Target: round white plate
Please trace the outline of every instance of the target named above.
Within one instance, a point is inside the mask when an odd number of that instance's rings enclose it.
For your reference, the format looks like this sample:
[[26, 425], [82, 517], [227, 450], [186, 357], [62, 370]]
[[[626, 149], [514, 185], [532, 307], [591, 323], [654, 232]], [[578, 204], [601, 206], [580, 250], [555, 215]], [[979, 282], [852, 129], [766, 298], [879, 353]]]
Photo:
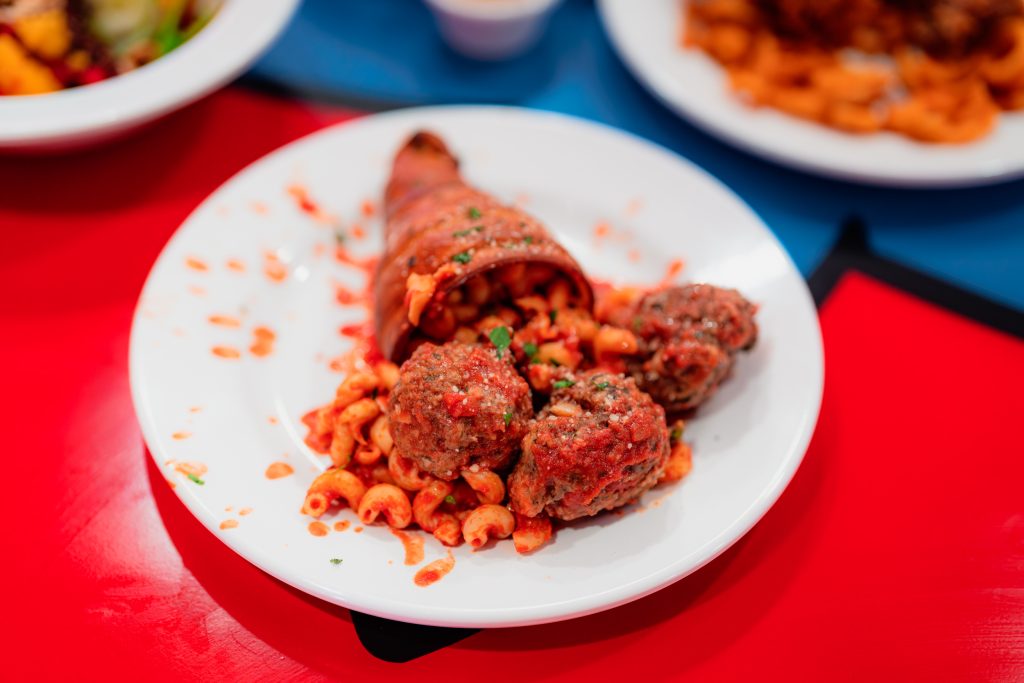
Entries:
[[1003, 113], [994, 134], [968, 145], [926, 145], [889, 133], [860, 136], [847, 134], [795, 118], [769, 108], [753, 109], [745, 105], [729, 91], [724, 70], [700, 51], [683, 49], [678, 42], [684, 9], [680, 0], [598, 0], [598, 7], [608, 34], [622, 59], [639, 81], [674, 111], [714, 135], [748, 151], [773, 161], [817, 174], [870, 184], [911, 187], [959, 187], [990, 184], [1024, 175], [1024, 113]]
[[[707, 563], [748, 531], [777, 499], [800, 463], [816, 422], [823, 383], [823, 357], [815, 309], [804, 282], [779, 244], [749, 208], [704, 172], [659, 147], [607, 128], [557, 115], [501, 107], [418, 108], [373, 116], [322, 131], [291, 144], [249, 167], [219, 189], [190, 217], [166, 247], [148, 278], [134, 319], [130, 357], [132, 393], [150, 453], [184, 503], [206, 527], [242, 556], [277, 578], [328, 601], [387, 618], [445, 626], [512, 626], [566, 619], [619, 605], [664, 587]], [[466, 545], [455, 550], [455, 570], [426, 589], [413, 584], [416, 568], [403, 565], [403, 546], [384, 526], [312, 536], [299, 510], [308, 484], [328, 462], [303, 445], [301, 415], [329, 399], [342, 376], [328, 369], [328, 361], [347, 348], [338, 326], [364, 320], [364, 311], [336, 303], [334, 282], [360, 289], [364, 276], [332, 259], [333, 230], [299, 210], [285, 188], [300, 181], [323, 210], [350, 226], [365, 199], [379, 197], [396, 147], [420, 127], [439, 132], [462, 159], [467, 179], [509, 201], [519, 200], [544, 221], [593, 276], [635, 283], [656, 283], [674, 258], [686, 259], [683, 278], [737, 287], [760, 305], [761, 338], [754, 350], [740, 358], [734, 375], [690, 423], [686, 433], [695, 448], [693, 473], [679, 485], [654, 490], [625, 515], [607, 515], [558, 532], [553, 543], [529, 556], [518, 556], [509, 541], [473, 553]], [[261, 359], [248, 353], [253, 327], [267, 325], [278, 334], [274, 353]], [[381, 243], [380, 225], [360, 219], [368, 236], [346, 242], [357, 255], [372, 255]], [[270, 251], [289, 269], [284, 282], [268, 280], [261, 267]], [[181, 461], [197, 461], [209, 467], [199, 486], [174, 468]], [[273, 462], [289, 462], [295, 474], [270, 481], [264, 472]], [[209, 324], [209, 315], [236, 316], [243, 325], [235, 329]], [[226, 360], [210, 352], [215, 345], [241, 349], [242, 358]], [[426, 562], [445, 556], [444, 548], [427, 536]], [[612, 233], [598, 240], [593, 227], [603, 221]], [[357, 519], [347, 508], [326, 522]], [[244, 273], [226, 266], [232, 258], [246, 265]], [[220, 529], [224, 520], [236, 520], [235, 528]]]

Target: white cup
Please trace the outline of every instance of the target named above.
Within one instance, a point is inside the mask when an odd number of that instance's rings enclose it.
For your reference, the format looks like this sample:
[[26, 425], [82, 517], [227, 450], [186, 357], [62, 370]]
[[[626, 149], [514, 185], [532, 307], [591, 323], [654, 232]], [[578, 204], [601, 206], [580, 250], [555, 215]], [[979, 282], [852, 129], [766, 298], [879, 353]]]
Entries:
[[543, 33], [550, 14], [562, 0], [425, 0], [433, 12], [441, 34], [450, 47], [461, 54], [475, 59], [491, 61], [503, 60], [523, 54], [537, 42]]

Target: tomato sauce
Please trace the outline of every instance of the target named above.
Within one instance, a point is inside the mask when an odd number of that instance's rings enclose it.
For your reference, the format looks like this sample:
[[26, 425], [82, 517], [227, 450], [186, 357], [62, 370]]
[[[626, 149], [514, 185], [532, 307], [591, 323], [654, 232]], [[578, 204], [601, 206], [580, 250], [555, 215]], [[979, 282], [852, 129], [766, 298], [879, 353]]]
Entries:
[[237, 359], [241, 357], [241, 352], [236, 348], [228, 346], [214, 346], [211, 350], [214, 355], [226, 359]]
[[294, 201], [298, 209], [318, 222], [328, 224], [337, 224], [337, 219], [333, 216], [323, 210], [311, 197], [308, 191], [304, 186], [297, 184], [293, 184], [287, 188], [287, 191]]
[[231, 328], [237, 328], [241, 326], [241, 321], [234, 317], [223, 315], [212, 315], [208, 317], [208, 322], [214, 325]]
[[175, 464], [175, 470], [180, 473], [187, 476], [201, 477], [209, 470], [205, 464], [197, 462], [183, 462]]
[[685, 267], [685, 262], [681, 259], [675, 259], [667, 266], [665, 274], [658, 286], [662, 287], [670, 286], [674, 282]]
[[421, 569], [414, 575], [414, 582], [417, 586], [424, 587], [430, 586], [440, 580], [454, 568], [455, 564], [454, 558], [449, 549], [447, 557], [432, 562]]
[[418, 564], [424, 560], [424, 541], [422, 537], [418, 535], [396, 529], [391, 529], [391, 533], [401, 541], [403, 545], [405, 554], [404, 564], [410, 566]]
[[264, 275], [273, 282], [278, 283], [283, 282], [287, 277], [287, 269], [275, 253], [268, 251], [264, 253]]
[[271, 354], [273, 351], [276, 335], [270, 328], [260, 326], [253, 329], [253, 342], [250, 348], [250, 352], [257, 357], [265, 357]]
[[289, 464], [282, 462], [274, 462], [265, 470], [265, 475], [267, 479], [276, 479], [288, 476], [294, 473], [294, 468]]

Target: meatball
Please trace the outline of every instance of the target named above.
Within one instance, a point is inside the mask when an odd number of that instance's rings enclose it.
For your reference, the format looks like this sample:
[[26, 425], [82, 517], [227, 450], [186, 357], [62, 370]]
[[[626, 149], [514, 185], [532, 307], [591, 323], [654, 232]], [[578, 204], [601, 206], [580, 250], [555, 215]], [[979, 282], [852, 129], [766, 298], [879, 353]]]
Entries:
[[751, 348], [756, 341], [758, 329], [754, 319], [757, 308], [735, 290], [720, 288], [705, 284], [693, 284], [659, 290], [643, 296], [628, 313], [633, 317], [629, 325], [638, 338], [641, 353], [627, 362], [628, 371], [642, 390], [646, 391], [671, 413], [696, 407], [713, 393], [732, 367], [734, 355], [739, 351]]
[[412, 460], [423, 470], [441, 479], [454, 480], [464, 468], [501, 469], [508, 466], [525, 433], [532, 414], [532, 400], [528, 384], [514, 371], [512, 354], [505, 353], [499, 358], [496, 348], [450, 342], [441, 346], [422, 344], [401, 367], [399, 380], [389, 396], [389, 426], [395, 446], [403, 456]]
[[544, 512], [557, 519], [570, 520], [593, 515], [628, 503], [656, 484], [664, 469], [670, 449], [664, 410], [638, 389], [633, 379], [592, 369], [557, 381], [550, 401], [531, 424], [522, 445], [522, 454], [508, 481], [509, 498], [512, 510], [531, 517]]

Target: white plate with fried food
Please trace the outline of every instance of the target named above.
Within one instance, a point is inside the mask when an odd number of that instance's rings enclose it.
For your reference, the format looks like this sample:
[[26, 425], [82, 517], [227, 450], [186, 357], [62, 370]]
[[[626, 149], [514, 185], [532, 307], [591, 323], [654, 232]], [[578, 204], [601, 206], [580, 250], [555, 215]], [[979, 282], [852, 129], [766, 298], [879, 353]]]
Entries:
[[[1024, 176], [1024, 115], [1010, 110], [991, 111], [995, 106], [986, 94], [972, 99], [991, 123], [991, 131], [981, 135], [971, 122], [942, 120], [922, 113], [925, 98], [937, 103], [947, 95], [957, 97], [966, 90], [945, 86], [930, 88], [919, 109], [903, 109], [897, 124], [924, 137], [965, 140], [957, 143], [922, 142], [886, 129], [862, 134], [850, 133], [790, 115], [771, 105], [751, 107], [731, 87], [728, 71], [701, 49], [683, 46], [688, 0], [653, 0], [641, 3], [625, 0], [599, 0], [597, 5], [612, 43], [629, 70], [647, 89], [673, 111], [713, 135], [753, 154], [803, 171], [844, 180], [883, 186], [934, 188], [979, 186]], [[1002, 72], [993, 78], [1015, 81], [1011, 89], [1002, 92], [1004, 107], [1024, 106], [1024, 18], [1008, 27], [1020, 47], [1011, 51], [1017, 66], [1009, 57], [986, 73]], [[836, 110], [836, 121], [853, 128], [860, 126], [867, 109], [846, 107]], [[918, 65], [921, 79], [942, 75], [958, 72], [959, 66], [930, 62]], [[804, 91], [787, 99], [786, 107], [805, 109], [814, 106]], [[719, 5], [733, 7], [755, 5], [751, 0], [711, 0]], [[955, 119], [967, 116], [972, 103], [954, 106], [951, 116]], [[871, 56], [856, 63], [866, 66], [892, 63]], [[776, 89], [768, 88], [762, 100], [782, 95]], [[901, 92], [901, 83], [886, 92]], [[914, 59], [924, 60], [916, 51]]]
[[[489, 107], [438, 107], [381, 114], [335, 126], [290, 144], [239, 173], [200, 205], [167, 245], [148, 278], [134, 318], [130, 358], [132, 395], [154, 461], [185, 506], [219, 539], [262, 570], [316, 597], [381, 617], [439, 626], [498, 627], [557, 621], [608, 609], [656, 591], [702, 567], [746, 533], [781, 495], [800, 463], [816, 424], [823, 383], [823, 357], [815, 307], [803, 280], [778, 242], [750, 209], [705, 172], [657, 146], [606, 127], [554, 114]], [[385, 523], [396, 510], [383, 505], [367, 516], [364, 498], [311, 509], [308, 496], [314, 481], [340, 457], [352, 467], [351, 452], [310, 448], [307, 414], [333, 400], [338, 385], [359, 370], [379, 379], [364, 387], [349, 386], [374, 416], [394, 379], [391, 367], [377, 362], [367, 337], [376, 294], [369, 281], [384, 241], [382, 196], [398, 149], [439, 150], [441, 138], [461, 160], [458, 172], [488, 197], [442, 183], [442, 191], [476, 199], [446, 217], [466, 224], [439, 237], [473, 245], [444, 258], [441, 270], [459, 275], [499, 244], [543, 259], [548, 239], [572, 256], [600, 292], [611, 282], [633, 286], [705, 281], [738, 290], [757, 305], [757, 344], [736, 353], [731, 374], [687, 419], [683, 438], [692, 448], [692, 469], [683, 480], [650, 488], [662, 470], [649, 470], [638, 500], [608, 512], [555, 525], [554, 537], [525, 555], [484, 524], [449, 547], [411, 523], [398, 535]], [[492, 328], [473, 353], [515, 379], [512, 360], [542, 353]], [[551, 373], [549, 391], [569, 391], [572, 376], [596, 391], [636, 396], [633, 380], [562, 374], [570, 369], [536, 358]], [[388, 213], [424, 215], [422, 178], [407, 174], [389, 191]], [[667, 445], [661, 414], [646, 398], [638, 408], [619, 401], [623, 411], [646, 410], [645, 437]], [[403, 382], [431, 393], [430, 363], [420, 346], [419, 377], [403, 365]], [[354, 457], [368, 459], [366, 477], [378, 476], [372, 448], [388, 439], [373, 427]], [[437, 385], [452, 416], [469, 419], [490, 409], [485, 401], [471, 411]], [[528, 240], [488, 240], [490, 230], [529, 230]], [[418, 439], [394, 429], [394, 443], [414, 451]], [[419, 268], [415, 259], [391, 259], [383, 268]], [[536, 407], [516, 396], [515, 410], [529, 418]], [[498, 429], [518, 418], [498, 405]], [[433, 399], [403, 404], [413, 414]], [[445, 504], [460, 512], [457, 490]], [[442, 160], [427, 167], [449, 173]]]

